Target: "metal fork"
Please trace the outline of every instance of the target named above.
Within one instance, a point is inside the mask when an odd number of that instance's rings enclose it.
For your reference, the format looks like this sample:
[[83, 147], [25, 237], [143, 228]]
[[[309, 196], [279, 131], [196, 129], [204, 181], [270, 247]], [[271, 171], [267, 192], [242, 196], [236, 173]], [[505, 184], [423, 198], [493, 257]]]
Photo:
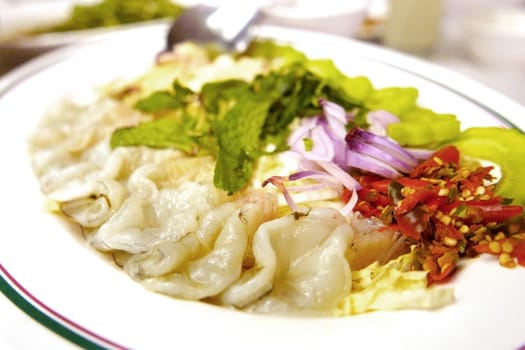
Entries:
[[169, 51], [176, 44], [185, 41], [190, 41], [202, 43], [210, 43], [215, 44], [227, 50], [236, 52], [244, 50], [251, 40], [251, 30], [255, 21], [259, 15], [258, 7], [249, 1], [228, 1], [219, 6], [213, 6], [202, 4], [195, 5], [187, 9], [179, 16], [173, 22], [168, 32], [166, 45]]

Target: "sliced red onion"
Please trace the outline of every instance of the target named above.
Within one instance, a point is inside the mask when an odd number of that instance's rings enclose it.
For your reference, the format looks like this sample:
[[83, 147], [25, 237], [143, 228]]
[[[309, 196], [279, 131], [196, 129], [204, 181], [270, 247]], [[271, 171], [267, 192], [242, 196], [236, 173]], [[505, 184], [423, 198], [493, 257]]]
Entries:
[[367, 114], [366, 120], [369, 125], [368, 130], [378, 135], [386, 136], [386, 129], [388, 125], [392, 123], [397, 123], [401, 120], [395, 115], [387, 111], [383, 110], [375, 110], [377, 111], [372, 111]]
[[263, 181], [262, 186], [263, 187], [270, 183], [274, 185], [283, 195], [288, 205], [293, 212], [297, 212], [298, 208], [295, 202], [288, 191], [284, 183], [287, 179], [286, 177], [280, 176], [273, 176]]
[[[309, 134], [305, 137], [299, 140], [294, 144], [291, 145], [291, 149], [302, 155], [304, 157], [311, 160], [318, 161], [332, 161], [334, 157], [334, 146], [330, 138], [325, 131], [322, 125], [317, 125], [309, 131]], [[305, 142], [306, 138], [310, 140], [312, 144], [312, 148], [308, 150], [306, 149]]]
[[329, 174], [325, 172], [317, 170], [318, 171], [303, 171], [292, 174], [288, 177], [288, 181], [297, 181], [303, 179], [310, 179], [314, 180], [318, 182], [317, 184], [312, 184], [301, 186], [297, 186], [289, 187], [288, 190], [290, 192], [296, 192], [313, 191], [328, 187], [336, 187], [340, 186], [340, 182], [335, 178]]
[[369, 156], [358, 152], [354, 152], [349, 150], [347, 156], [347, 164], [352, 167], [358, 168], [372, 173], [380, 175], [386, 178], [396, 178], [402, 175], [397, 170], [386, 163], [385, 162]]
[[347, 114], [343, 107], [339, 105], [328, 101], [321, 98], [319, 102], [322, 107], [324, 118], [319, 118], [322, 120], [327, 122], [332, 133], [333, 133], [340, 139], [344, 139], [346, 134]]
[[345, 187], [350, 190], [358, 189], [360, 186], [359, 182], [352, 177], [349, 173], [344, 170], [339, 166], [332, 162], [318, 162], [319, 166], [323, 168], [326, 172], [338, 179], [341, 184]]
[[[388, 137], [375, 134], [360, 128], [354, 128], [348, 132], [346, 130], [347, 124], [351, 117], [340, 105], [320, 98], [319, 102], [322, 108], [322, 114], [314, 117], [302, 120], [300, 127], [293, 132], [289, 139], [290, 151], [301, 157], [299, 161], [299, 171], [287, 177], [274, 176], [264, 181], [263, 186], [271, 183], [281, 191], [291, 210], [298, 211], [297, 206], [290, 194], [291, 191], [307, 191], [316, 190], [327, 187], [345, 188], [353, 192], [349, 201], [341, 210], [342, 215], [348, 215], [353, 209], [357, 201], [356, 190], [360, 188], [360, 184], [348, 173], [347, 168], [357, 168], [389, 178], [395, 178], [401, 176], [401, 172], [408, 173], [416, 166], [423, 152], [413, 154]], [[384, 129], [388, 123], [399, 121], [396, 116], [384, 111], [369, 112], [369, 123], [378, 125]], [[303, 179], [310, 179], [316, 182], [287, 188], [284, 184], [288, 181], [297, 181]]]
[[330, 184], [339, 183], [338, 181], [334, 181], [333, 177], [328, 174], [325, 172], [317, 170], [317, 171], [313, 170], [309, 170], [307, 171], [302, 171], [289, 175], [288, 179], [291, 181], [296, 181], [302, 179], [308, 179], [306, 178], [315, 179], [323, 182], [332, 183]]
[[[271, 183], [280, 191], [281, 191], [287, 203], [291, 210], [297, 211], [298, 207], [289, 192], [301, 192], [318, 190], [329, 187], [336, 188], [340, 188], [341, 184], [339, 179], [326, 172], [318, 170], [316, 171], [303, 171], [292, 174], [288, 177], [280, 176], [273, 176], [263, 181], [262, 186], [264, 187]], [[317, 181], [319, 183], [314, 184], [286, 187], [284, 182], [291, 181], [297, 181], [303, 179], [312, 179]]]
[[295, 185], [287, 188], [288, 192], [308, 192], [315, 191], [327, 188], [328, 187], [334, 187], [324, 183], [315, 183], [317, 184], [301, 185]]
[[301, 124], [288, 138], [288, 145], [292, 146], [300, 142], [305, 138], [308, 138], [311, 130], [318, 124], [319, 117], [315, 117], [307, 118], [302, 119]]
[[429, 158], [437, 150], [423, 149], [409, 148], [405, 148], [405, 150], [411, 154], [412, 154], [413, 157], [419, 160], [425, 160]]
[[357, 203], [358, 199], [357, 191], [352, 191], [352, 194], [349, 200], [340, 210], [341, 214], [346, 217], [347, 216], [351, 213]]
[[346, 110], [341, 106], [333, 102], [324, 99], [320, 99], [319, 102], [323, 110], [323, 112], [326, 118], [332, 118], [338, 121], [343, 125], [344, 125], [348, 122]]
[[347, 144], [350, 151], [357, 152], [377, 159], [383, 162], [387, 163], [397, 170], [406, 173], [410, 172], [414, 167], [405, 162], [401, 159], [396, 157], [382, 149], [377, 147], [373, 144], [366, 143], [360, 138], [347, 139]]
[[[345, 164], [346, 152], [346, 147], [345, 143], [344, 138], [346, 134], [346, 129], [342, 134], [342, 136], [337, 134], [333, 132], [333, 129], [328, 122], [324, 119], [320, 119], [318, 123], [323, 126], [324, 130], [331, 141], [333, 148], [334, 155], [333, 160], [336, 164], [343, 165]], [[344, 130], [344, 127], [341, 128]]]
[[310, 170], [315, 171], [321, 170], [322, 172], [322, 168], [318, 165], [318, 163], [309, 159], [303, 158], [299, 160], [298, 165], [298, 170], [302, 171], [306, 171]]
[[325, 171], [317, 170], [311, 170], [298, 172], [291, 175], [287, 178], [291, 181], [310, 178], [326, 184], [327, 185], [332, 187], [342, 185], [351, 190], [358, 188], [360, 185], [357, 181], [346, 172], [339, 167], [335, 166], [331, 163], [320, 162], [320, 164]]
[[366, 143], [371, 143], [403, 161], [413, 167], [417, 165], [418, 161], [413, 155], [408, 152], [400, 145], [396, 142], [385, 136], [376, 135], [361, 128], [357, 127], [349, 131], [345, 139], [347, 141], [356, 137], [362, 138]]

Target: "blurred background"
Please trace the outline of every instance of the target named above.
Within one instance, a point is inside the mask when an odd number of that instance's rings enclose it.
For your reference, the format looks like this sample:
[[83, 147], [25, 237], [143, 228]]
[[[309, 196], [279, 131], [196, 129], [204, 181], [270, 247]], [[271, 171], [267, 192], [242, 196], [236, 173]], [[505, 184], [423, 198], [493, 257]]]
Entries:
[[[420, 57], [469, 77], [490, 87], [525, 105], [525, 0], [273, 0], [260, 0], [262, 23], [323, 31], [352, 38]], [[57, 47], [89, 40], [97, 40], [114, 30], [124, 30], [148, 23], [165, 20], [158, 18], [176, 16], [183, 8], [198, 2], [190, 0], [0, 0], [0, 76], [27, 60]], [[216, 4], [222, 1], [206, 1]]]

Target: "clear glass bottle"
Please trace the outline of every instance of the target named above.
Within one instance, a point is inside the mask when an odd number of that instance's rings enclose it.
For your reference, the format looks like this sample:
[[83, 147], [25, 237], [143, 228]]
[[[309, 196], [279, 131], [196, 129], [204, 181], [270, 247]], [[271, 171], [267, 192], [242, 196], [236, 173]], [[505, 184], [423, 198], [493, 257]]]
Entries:
[[442, 15], [442, 0], [389, 0], [389, 6], [388, 15], [386, 19], [383, 37], [383, 44], [386, 46], [415, 54], [425, 55], [431, 52], [439, 36], [440, 22]]

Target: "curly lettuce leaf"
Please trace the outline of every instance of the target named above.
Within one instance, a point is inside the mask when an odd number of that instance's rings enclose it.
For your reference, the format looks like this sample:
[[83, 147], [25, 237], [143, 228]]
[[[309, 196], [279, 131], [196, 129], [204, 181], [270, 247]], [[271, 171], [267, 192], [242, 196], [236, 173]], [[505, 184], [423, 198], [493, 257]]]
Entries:
[[418, 309], [435, 309], [454, 303], [453, 288], [433, 287], [427, 287], [427, 271], [412, 270], [416, 260], [415, 249], [409, 253], [402, 255], [384, 265], [380, 265], [377, 261], [360, 270], [352, 272], [352, 291], [339, 304], [335, 313], [339, 316], [343, 316], [381, 310]]

